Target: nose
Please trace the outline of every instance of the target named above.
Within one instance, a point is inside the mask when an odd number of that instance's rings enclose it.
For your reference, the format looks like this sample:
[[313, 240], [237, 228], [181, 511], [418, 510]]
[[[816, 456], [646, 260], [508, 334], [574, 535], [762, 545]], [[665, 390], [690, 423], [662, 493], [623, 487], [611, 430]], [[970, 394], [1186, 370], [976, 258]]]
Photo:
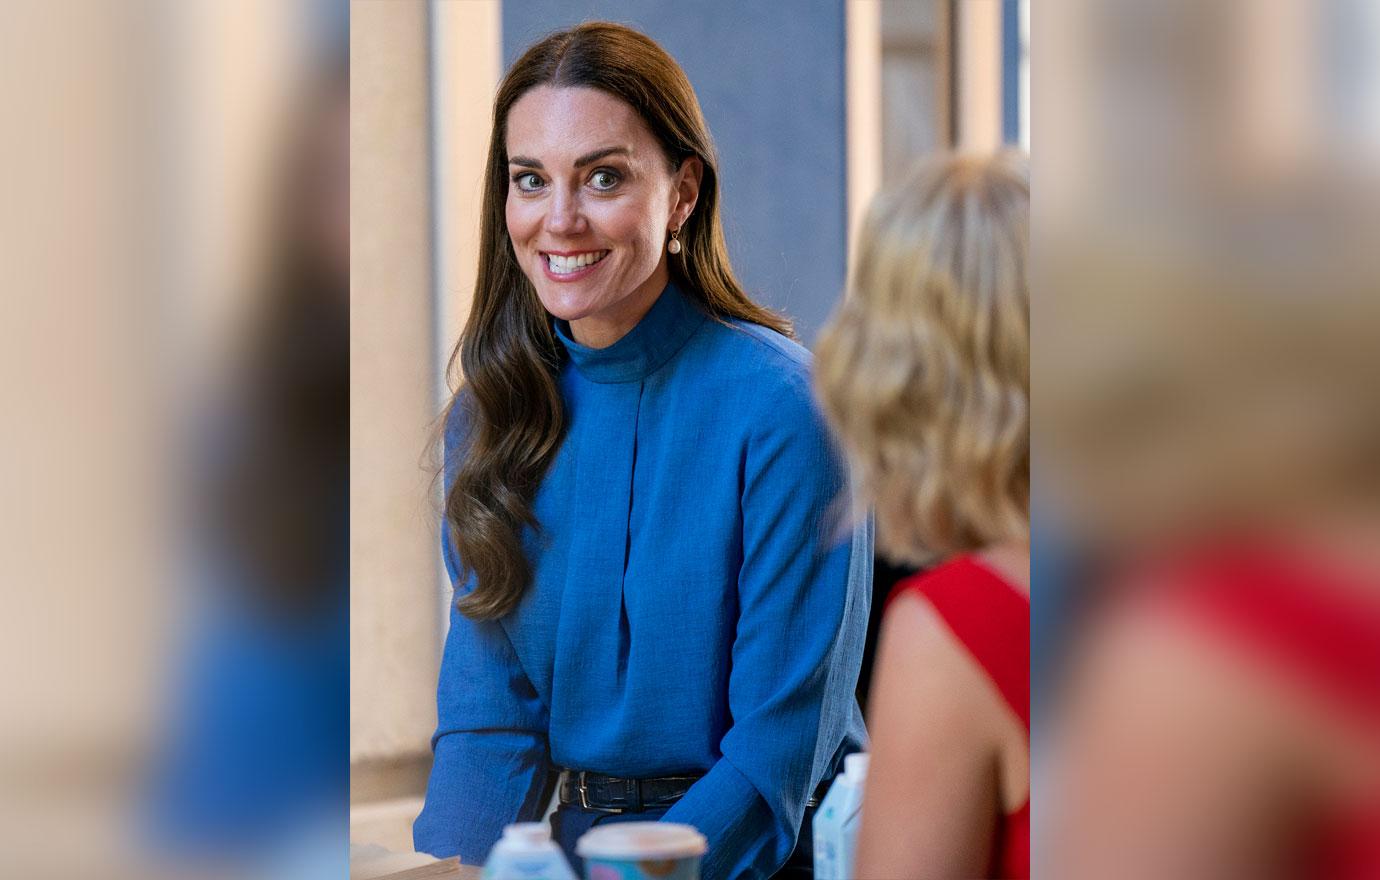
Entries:
[[582, 213], [580, 201], [577, 193], [562, 187], [556, 188], [552, 195], [545, 221], [546, 232], [554, 236], [576, 236], [586, 231], [586, 222]]

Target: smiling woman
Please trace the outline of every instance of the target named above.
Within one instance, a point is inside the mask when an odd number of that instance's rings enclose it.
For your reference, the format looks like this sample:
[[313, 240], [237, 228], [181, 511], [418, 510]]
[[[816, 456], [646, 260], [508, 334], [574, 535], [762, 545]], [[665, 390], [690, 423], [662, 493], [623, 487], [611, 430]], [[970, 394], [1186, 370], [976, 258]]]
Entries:
[[425, 806], [413, 829], [418, 850], [480, 863], [507, 823], [540, 819], [559, 780], [560, 805], [551, 818], [553, 834], [577, 867], [574, 842], [595, 824], [657, 818], [695, 826], [709, 840], [706, 877], [809, 876], [811, 799], [865, 736], [854, 694], [865, 632], [872, 557], [869, 524], [841, 540], [828, 514], [848, 482], [810, 395], [809, 354], [792, 340], [787, 322], [748, 299], [729, 266], [720, 223], [715, 151], [694, 93], [679, 66], [651, 39], [620, 25], [588, 23], [539, 41], [514, 64], [496, 97], [483, 204], [481, 258], [470, 317], [452, 359], [465, 375], [446, 417], [444, 558], [457, 594], [440, 675], [435, 755]]
[[694, 209], [703, 175], [703, 162], [695, 155], [674, 166], [631, 105], [597, 88], [541, 86], [530, 91], [515, 103], [508, 116], [508, 160], [513, 172], [506, 207], [507, 226], [515, 252], [547, 313], [569, 322], [576, 341], [595, 347], [610, 346], [636, 325], [670, 280], [663, 252], [669, 230], [677, 234]]

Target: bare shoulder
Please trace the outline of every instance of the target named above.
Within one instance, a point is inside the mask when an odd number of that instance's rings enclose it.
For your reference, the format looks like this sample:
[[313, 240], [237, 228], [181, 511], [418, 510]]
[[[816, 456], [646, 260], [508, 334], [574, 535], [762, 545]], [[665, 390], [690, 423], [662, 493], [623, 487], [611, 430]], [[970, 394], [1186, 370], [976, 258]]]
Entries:
[[884, 619], [877, 662], [876, 715], [905, 718], [904, 726], [923, 734], [927, 739], [959, 738], [970, 744], [985, 743], [996, 749], [1005, 728], [1006, 706], [980, 666], [925, 597], [905, 592], [891, 603]]
[[1005, 799], [1003, 789], [1005, 732], [1017, 725], [981, 668], [926, 598], [906, 591], [889, 604], [884, 622], [868, 714], [872, 759], [859, 843], [858, 877], [979, 876], [990, 862], [991, 829]]

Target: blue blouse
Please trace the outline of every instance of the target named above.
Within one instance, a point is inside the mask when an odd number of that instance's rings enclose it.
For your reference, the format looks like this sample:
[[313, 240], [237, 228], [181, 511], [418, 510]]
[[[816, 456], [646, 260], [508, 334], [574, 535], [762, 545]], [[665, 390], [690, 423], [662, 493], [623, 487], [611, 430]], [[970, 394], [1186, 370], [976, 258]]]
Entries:
[[[806, 800], [847, 752], [862, 748], [866, 737], [855, 694], [868, 616], [872, 558], [871, 524], [847, 534], [836, 525], [847, 476], [811, 398], [808, 351], [768, 328], [710, 318], [671, 284], [635, 328], [609, 348], [593, 349], [577, 344], [562, 321], [555, 328], [568, 354], [559, 378], [569, 431], [533, 503], [541, 530], [524, 536], [535, 575], [517, 610], [498, 621], [476, 622], [453, 611], [440, 671], [435, 757], [424, 807], [413, 828], [416, 849], [480, 865], [506, 823], [541, 819], [550, 774], [561, 767], [630, 778], [705, 773], [663, 818], [696, 826], [710, 841], [703, 869], [706, 878], [770, 876], [785, 861], [796, 844]], [[447, 425], [446, 484], [452, 480], [465, 428], [455, 417]], [[470, 589], [447, 533], [442, 539], [445, 562], [459, 594]]]

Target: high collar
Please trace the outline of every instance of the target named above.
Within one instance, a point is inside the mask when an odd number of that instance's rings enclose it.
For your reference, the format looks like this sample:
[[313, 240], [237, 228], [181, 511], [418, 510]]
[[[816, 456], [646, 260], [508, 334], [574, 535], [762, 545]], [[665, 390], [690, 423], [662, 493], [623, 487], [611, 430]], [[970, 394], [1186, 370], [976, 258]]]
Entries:
[[576, 369], [589, 381], [604, 384], [640, 381], [664, 365], [684, 344], [706, 318], [705, 314], [672, 283], [668, 283], [652, 306], [635, 327], [616, 342], [606, 348], [592, 348], [576, 342], [568, 322], [553, 318], [553, 327]]

